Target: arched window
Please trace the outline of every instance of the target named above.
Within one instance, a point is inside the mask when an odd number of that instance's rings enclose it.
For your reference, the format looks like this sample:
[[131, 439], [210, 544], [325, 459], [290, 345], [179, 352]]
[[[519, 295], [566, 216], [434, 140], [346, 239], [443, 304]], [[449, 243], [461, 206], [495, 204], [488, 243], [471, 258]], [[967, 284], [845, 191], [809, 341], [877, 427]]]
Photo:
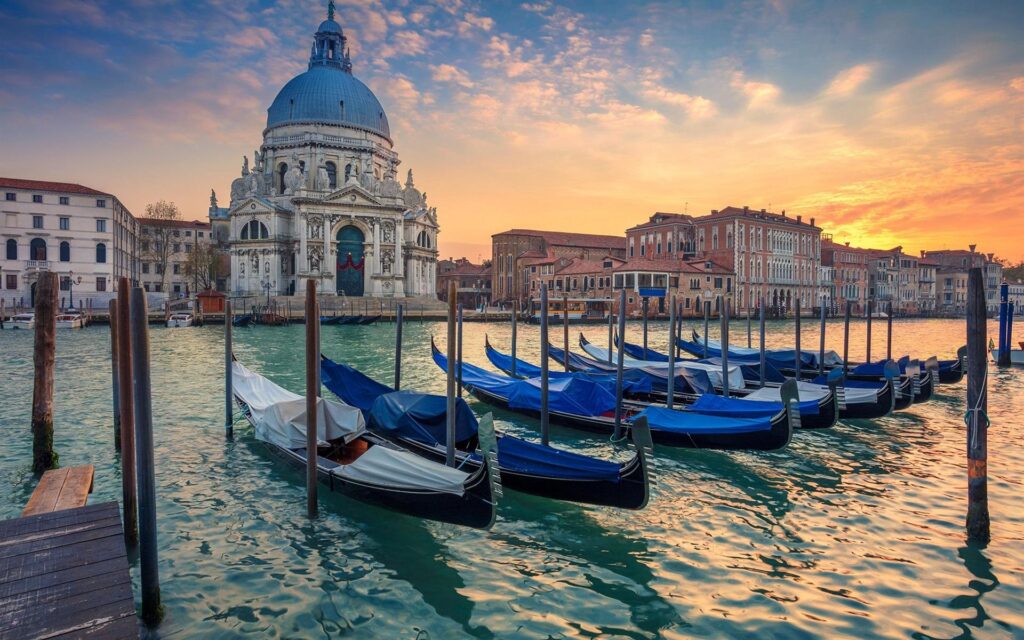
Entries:
[[8, 239], [6, 243], [6, 260], [17, 260], [17, 241], [14, 239]]
[[34, 238], [30, 244], [30, 259], [38, 261], [47, 261], [47, 249], [45, 241], [41, 238]]
[[328, 176], [329, 188], [333, 190], [337, 188], [337, 166], [334, 162], [328, 161], [326, 164], [326, 169]]
[[62, 262], [70, 262], [70, 244], [66, 241], [62, 241], [59, 246], [59, 260]]
[[106, 263], [107, 255], [106, 245], [103, 243], [98, 243], [96, 246], [96, 263]]
[[268, 228], [263, 223], [256, 220], [252, 220], [244, 226], [241, 232], [240, 239], [247, 240], [267, 239], [269, 236]]
[[288, 165], [285, 163], [280, 163], [278, 170], [278, 190], [279, 194], [284, 194], [285, 190], [285, 176], [288, 170]]
[[352, 164], [346, 164], [344, 174], [344, 178], [346, 183], [347, 183], [351, 175], [352, 171]]

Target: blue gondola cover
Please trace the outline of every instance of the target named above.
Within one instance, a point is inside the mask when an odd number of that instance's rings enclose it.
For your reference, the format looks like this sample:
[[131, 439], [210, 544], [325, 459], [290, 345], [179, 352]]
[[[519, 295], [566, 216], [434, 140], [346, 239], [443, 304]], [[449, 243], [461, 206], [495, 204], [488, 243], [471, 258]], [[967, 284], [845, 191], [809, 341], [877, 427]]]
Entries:
[[[446, 444], [447, 400], [444, 396], [427, 394], [411, 391], [392, 391], [377, 397], [368, 413], [367, 419], [369, 428], [379, 432], [391, 432], [398, 436], [406, 437], [429, 444]], [[476, 417], [462, 398], [456, 398], [456, 442], [462, 442], [471, 438], [476, 434], [478, 427]]]

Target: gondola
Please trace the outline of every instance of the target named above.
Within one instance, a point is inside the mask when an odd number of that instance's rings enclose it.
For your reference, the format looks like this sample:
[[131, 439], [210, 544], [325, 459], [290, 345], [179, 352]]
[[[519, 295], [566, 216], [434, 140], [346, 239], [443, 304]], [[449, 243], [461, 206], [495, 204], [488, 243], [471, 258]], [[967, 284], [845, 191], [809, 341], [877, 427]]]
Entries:
[[[639, 407], [623, 407], [621, 427], [628, 431], [641, 416], [647, 419], [654, 442], [670, 446], [693, 448], [773, 450], [785, 447], [799, 422], [799, 411], [790, 411], [793, 402], [798, 402], [795, 383], [785, 386], [783, 392], [783, 410], [768, 418], [727, 418], [653, 406]], [[592, 432], [614, 435], [616, 398], [604, 384], [583, 378], [567, 378], [550, 381], [548, 399], [550, 422]], [[536, 379], [522, 380], [491, 372], [463, 362], [460, 368], [463, 386], [479, 400], [525, 415], [535, 417], [540, 415], [540, 382]], [[431, 340], [433, 360], [443, 370], [447, 370], [448, 361]]]
[[367, 325], [372, 324], [378, 321], [381, 317], [381, 315], [377, 315], [367, 316], [359, 316], [356, 324], [363, 325]]
[[343, 316], [320, 316], [320, 322], [321, 326], [334, 325], [338, 324], [341, 320]]
[[[332, 491], [416, 517], [484, 529], [489, 528], [495, 520], [496, 496], [500, 495], [500, 484], [490, 457], [483, 455], [488, 462], [469, 472], [427, 460], [365, 429], [365, 423], [360, 409], [319, 397], [317, 401], [317, 428], [318, 432], [317, 475], [319, 482]], [[256, 438], [274, 454], [298, 467], [305, 468], [308, 460], [306, 445], [306, 398], [286, 390], [235, 361], [232, 365], [233, 395], [247, 421], [253, 426]]]
[[232, 325], [238, 327], [249, 326], [253, 326], [255, 323], [252, 314], [244, 314], [239, 316], [235, 316], [232, 320]]
[[[654, 453], [649, 431], [638, 427], [633, 433], [636, 452], [630, 460], [620, 463], [590, 457], [503, 434], [497, 434], [497, 461], [504, 487], [549, 498], [589, 504], [631, 509], [644, 509], [649, 497], [648, 458]], [[443, 396], [406, 391], [397, 391], [344, 364], [334, 362], [322, 355], [321, 370], [323, 384], [343, 401], [362, 410], [369, 429], [424, 457], [440, 461], [445, 459], [447, 399]], [[458, 467], [473, 470], [482, 463], [480, 456], [474, 453], [478, 422], [464, 400], [456, 398], [456, 427]]]
[[[772, 415], [782, 408], [778, 387], [755, 391], [749, 398], [745, 396], [716, 400], [714, 388], [704, 371], [688, 371], [683, 367], [678, 367], [673, 392], [673, 401], [686, 406], [691, 410], [709, 415]], [[829, 428], [835, 425], [838, 419], [839, 404], [833, 390], [825, 389], [802, 382], [798, 391], [802, 395], [806, 392], [813, 394], [812, 399], [800, 402], [801, 427], [809, 429]], [[638, 393], [625, 383], [623, 394], [638, 403], [653, 401], [663, 404], [667, 401], [667, 374], [659, 378], [655, 373], [634, 369], [623, 369], [624, 381], [626, 377], [647, 381], [644, 392]], [[513, 360], [511, 356], [500, 352], [493, 347], [485, 336], [485, 352], [488, 359], [495, 367], [509, 375]], [[549, 378], [559, 378], [581, 376], [615, 385], [615, 373], [603, 372], [581, 372], [549, 371]], [[517, 373], [523, 372], [527, 378], [540, 376], [540, 368], [536, 365], [515, 358]], [[549, 354], [557, 347], [549, 346]]]

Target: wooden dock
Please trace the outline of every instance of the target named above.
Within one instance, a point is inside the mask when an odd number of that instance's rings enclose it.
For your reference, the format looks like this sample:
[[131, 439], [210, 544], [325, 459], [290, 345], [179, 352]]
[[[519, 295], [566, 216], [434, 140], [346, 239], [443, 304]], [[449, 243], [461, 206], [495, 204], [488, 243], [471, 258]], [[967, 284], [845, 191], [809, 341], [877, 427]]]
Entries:
[[115, 501], [23, 517], [0, 522], [0, 640], [28, 638], [139, 638], [139, 631], [119, 509]]

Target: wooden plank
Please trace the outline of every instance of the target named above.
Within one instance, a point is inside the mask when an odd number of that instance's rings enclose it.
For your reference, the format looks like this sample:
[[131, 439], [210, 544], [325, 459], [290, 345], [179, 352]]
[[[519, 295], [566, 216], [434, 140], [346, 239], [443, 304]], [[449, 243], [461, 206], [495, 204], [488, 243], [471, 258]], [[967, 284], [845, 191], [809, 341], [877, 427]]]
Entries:
[[38, 575], [107, 560], [124, 554], [124, 543], [115, 536], [111, 536], [79, 547], [65, 547], [17, 556], [0, 561], [0, 574], [6, 574], [7, 580], [18, 580]]
[[118, 504], [112, 501], [82, 507], [77, 509], [53, 512], [8, 520], [0, 521], [0, 539], [6, 538], [26, 532], [40, 532], [65, 526], [75, 523], [88, 522], [107, 517], [111, 515], [119, 516], [120, 512]]
[[139, 625], [133, 610], [132, 614], [97, 622], [92, 626], [74, 629], [62, 634], [48, 636], [54, 639], [64, 639], [73, 638], [80, 640], [95, 638], [102, 638], [106, 640], [116, 640], [137, 639], [140, 635]]
[[71, 598], [59, 603], [53, 603], [21, 611], [13, 625], [0, 628], [0, 639], [11, 630], [16, 634], [9, 637], [26, 638], [44, 638], [67, 633], [85, 626], [94, 625], [106, 620], [130, 614], [134, 615], [134, 603], [130, 584], [122, 584], [117, 586]]
[[17, 580], [13, 580], [0, 584], [0, 600], [18, 595], [27, 591], [31, 591], [59, 586], [66, 583], [98, 576], [113, 572], [128, 572], [127, 558], [119, 557], [102, 561], [43, 574]]
[[38, 484], [22, 513], [22, 517], [38, 514], [52, 512], [59, 496], [64, 483], [67, 478], [69, 470], [65, 468], [47, 471], [43, 474]]
[[116, 535], [122, 526], [119, 520], [111, 519], [95, 524], [85, 524], [75, 526], [56, 534], [36, 534], [30, 539], [22, 541], [16, 544], [0, 544], [0, 560], [30, 553], [34, 553], [66, 546], [72, 546], [98, 539]]
[[67, 469], [67, 476], [53, 510], [58, 511], [84, 506], [87, 502], [89, 493], [91, 493], [93, 488], [94, 469], [92, 465], [83, 465]]
[[82, 594], [111, 587], [125, 583], [125, 577], [121, 571], [111, 571], [83, 579], [37, 589], [24, 591], [16, 595], [0, 601], [0, 625], [3, 625], [5, 620], [10, 620], [15, 612], [34, 606], [43, 605], [66, 600]]

